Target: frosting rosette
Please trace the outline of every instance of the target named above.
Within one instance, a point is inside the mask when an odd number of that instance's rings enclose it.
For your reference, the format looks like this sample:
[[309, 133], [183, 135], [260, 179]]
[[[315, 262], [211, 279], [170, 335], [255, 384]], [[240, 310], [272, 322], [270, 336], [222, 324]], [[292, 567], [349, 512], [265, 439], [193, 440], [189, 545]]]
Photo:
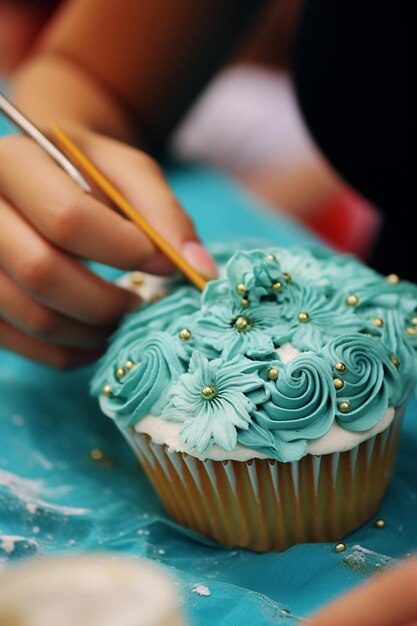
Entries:
[[332, 296], [327, 295], [324, 291], [311, 286], [300, 286], [295, 284], [279, 308], [279, 314], [274, 325], [273, 338], [278, 345], [290, 341], [294, 347], [301, 351], [317, 351], [331, 339], [347, 332], [368, 330], [369, 322], [356, 314], [353, 308], [348, 306], [339, 294]]
[[395, 355], [391, 355], [384, 345], [378, 339], [357, 333], [339, 337], [324, 347], [320, 354], [332, 369], [335, 378], [338, 382], [336, 413], [337, 422], [345, 429], [355, 431], [362, 431], [370, 429], [382, 419], [393, 397], [397, 394], [396, 387], [403, 385], [398, 370], [399, 361]]
[[155, 303], [143, 303], [139, 308], [125, 316], [121, 325], [111, 338], [110, 344], [104, 356], [99, 360], [98, 367], [91, 385], [92, 393], [97, 396], [104, 380], [108, 375], [108, 371], [114, 369], [116, 361], [120, 362], [120, 354], [124, 353], [126, 361], [131, 360], [130, 351], [150, 333], [156, 330], [161, 331], [166, 331], [172, 334], [178, 333], [188, 323], [190, 327], [193, 322], [193, 314], [200, 310], [200, 293], [193, 287], [185, 286]]
[[251, 413], [256, 407], [255, 403], [265, 400], [264, 383], [256, 373], [256, 365], [245, 357], [239, 356], [228, 361], [217, 359], [210, 361], [196, 350], [191, 357], [188, 373], [181, 375], [170, 391], [170, 401], [161, 417], [167, 421], [182, 422], [181, 441], [190, 449], [202, 454], [213, 444], [217, 444], [224, 450], [231, 451], [237, 446], [237, 429], [247, 429], [251, 421]]
[[149, 414], [159, 415], [167, 404], [169, 388], [187, 368], [189, 357], [179, 338], [162, 331], [155, 331], [145, 338], [124, 348], [120, 353], [117, 360], [108, 368], [104, 377], [101, 372], [96, 375], [92, 382], [92, 391], [96, 396], [100, 393], [104, 394], [106, 407], [115, 414], [115, 419], [123, 428], [134, 424]]
[[233, 358], [239, 354], [250, 356], [259, 356], [266, 353], [270, 353], [275, 347], [271, 336], [279, 313], [274, 303], [266, 302], [246, 307], [237, 307], [233, 303], [228, 305], [224, 304], [214, 305], [209, 309], [203, 311], [196, 321], [196, 338], [207, 348], [212, 348], [227, 358]]
[[305, 454], [308, 440], [319, 438], [328, 432], [334, 420], [336, 394], [330, 369], [317, 355], [306, 353], [295, 357], [286, 364], [274, 362], [273, 366], [277, 373], [277, 379], [266, 384], [270, 397], [254, 414], [254, 423], [248, 431], [239, 435], [239, 441], [242, 445], [263, 451], [270, 457], [283, 461], [297, 460]]

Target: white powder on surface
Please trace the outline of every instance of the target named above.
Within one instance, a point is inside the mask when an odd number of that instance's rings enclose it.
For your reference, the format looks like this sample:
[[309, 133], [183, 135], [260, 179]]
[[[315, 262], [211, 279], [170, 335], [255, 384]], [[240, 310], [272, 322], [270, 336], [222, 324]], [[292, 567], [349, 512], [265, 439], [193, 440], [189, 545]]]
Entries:
[[202, 584], [197, 584], [193, 586], [192, 591], [193, 593], [197, 593], [200, 596], [207, 597], [211, 595], [210, 589], [206, 586]]

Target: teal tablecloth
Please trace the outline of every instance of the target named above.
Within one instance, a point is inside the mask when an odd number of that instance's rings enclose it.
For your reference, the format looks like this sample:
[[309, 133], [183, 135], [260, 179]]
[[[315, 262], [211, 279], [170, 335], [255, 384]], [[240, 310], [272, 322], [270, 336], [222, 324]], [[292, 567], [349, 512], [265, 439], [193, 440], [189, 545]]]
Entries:
[[[332, 544], [299, 545], [281, 553], [256, 554], [243, 550], [228, 551], [184, 530], [168, 519], [126, 444], [111, 422], [102, 416], [87, 391], [91, 367], [63, 374], [0, 351], [0, 564], [39, 553], [112, 550], [133, 555], [145, 555], [174, 568], [180, 578], [189, 615], [196, 626], [255, 624], [259, 626], [294, 623], [294, 619], [281, 616], [282, 608], [304, 616], [320, 605], [358, 583], [377, 570], [416, 548], [417, 516], [417, 476], [415, 470], [417, 454], [416, 403], [412, 400], [407, 415], [394, 482], [379, 514], [387, 521], [384, 529], [376, 529], [372, 521], [346, 539], [348, 551], [337, 555]], [[259, 238], [282, 245], [312, 241], [311, 237], [291, 222], [265, 213], [224, 178], [204, 170], [183, 169], [172, 173], [171, 179], [176, 192], [192, 215], [205, 241], [234, 240], [242, 237]], [[209, 587], [210, 596], [200, 596], [191, 590], [197, 582]], [[103, 461], [93, 461], [91, 449], [104, 451]]]

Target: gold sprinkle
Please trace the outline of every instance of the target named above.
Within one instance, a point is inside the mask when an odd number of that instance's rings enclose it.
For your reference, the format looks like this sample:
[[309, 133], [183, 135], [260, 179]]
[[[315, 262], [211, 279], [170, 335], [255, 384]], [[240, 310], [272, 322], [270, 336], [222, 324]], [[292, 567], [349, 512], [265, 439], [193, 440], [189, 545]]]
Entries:
[[335, 549], [334, 547], [336, 553], [341, 553], [346, 551], [346, 544], [342, 543], [339, 543], [335, 545]]
[[159, 292], [154, 294], [149, 298], [149, 302], [153, 304], [159, 301], [167, 295], [167, 292]]
[[236, 291], [239, 295], [243, 296], [246, 292], [245, 286], [243, 283], [239, 283], [236, 287]]
[[144, 282], [144, 276], [141, 271], [136, 271], [132, 273], [130, 278], [132, 286], [136, 287], [141, 286]]
[[189, 329], [185, 328], [179, 332], [179, 337], [182, 341], [186, 341], [190, 340], [192, 336], [192, 332]]
[[241, 306], [244, 307], [245, 307], [249, 306], [250, 302], [249, 303], [249, 299], [245, 298], [242, 298], [241, 302]]
[[335, 378], [333, 381], [335, 389], [338, 390], [342, 389], [344, 386], [344, 381], [339, 378]]
[[388, 282], [392, 284], [396, 284], [399, 283], [400, 279], [398, 275], [396, 274], [390, 274], [386, 276], [387, 283]]
[[125, 370], [122, 368], [118, 368], [116, 371], [116, 378], [121, 379], [125, 374]]
[[375, 525], [376, 528], [385, 528], [386, 524], [385, 520], [381, 518], [380, 518], [376, 520], [374, 525]]
[[338, 409], [341, 411], [339, 412], [345, 413], [349, 411], [350, 407], [350, 403], [348, 401], [345, 401], [338, 403]]
[[394, 355], [391, 355], [390, 358], [391, 361], [395, 367], [399, 367], [400, 363], [399, 359]]
[[292, 277], [290, 273], [284, 272], [283, 275], [284, 279], [288, 282], [291, 282], [292, 281]]
[[103, 386], [102, 391], [103, 395], [107, 396], [111, 396], [112, 392], [111, 386], [107, 384]]
[[343, 362], [339, 362], [335, 364], [334, 369], [338, 372], [342, 374], [346, 371], [346, 366]]
[[213, 399], [216, 395], [217, 392], [215, 387], [210, 385], [207, 385], [202, 388], [200, 394], [201, 392], [201, 395], [204, 399], [209, 400]]
[[300, 312], [298, 315], [298, 319], [301, 323], [305, 323], [309, 322], [310, 318], [309, 314], [306, 312]]
[[126, 371], [130, 371], [134, 366], [135, 365], [133, 361], [129, 360], [124, 364], [124, 368]]
[[279, 375], [279, 371], [277, 368], [273, 367], [271, 367], [268, 371], [267, 375], [270, 380], [275, 380], [277, 379]]
[[251, 326], [250, 319], [246, 316], [239, 316], [234, 323], [235, 328], [239, 331], [245, 331], [249, 330]]
[[90, 455], [93, 460], [98, 461], [102, 460], [104, 456], [104, 454], [102, 450], [93, 448], [95, 449], [93, 449], [91, 450]]
[[384, 322], [382, 318], [378, 317], [377, 317], [373, 319], [373, 324], [377, 327], [382, 328], [384, 326]]
[[417, 333], [417, 328], [413, 327], [407, 327], [406, 329], [406, 333], [411, 336], [416, 335]]
[[273, 291], [277, 292], [281, 290], [282, 286], [282, 283], [279, 281], [274, 281], [271, 286], [273, 290]]
[[274, 255], [270, 254], [268, 254], [267, 257], [268, 260], [272, 261], [276, 261], [276, 257]]
[[349, 295], [346, 299], [345, 301], [348, 306], [355, 306], [358, 304], [359, 300], [359, 298], [355, 295]]

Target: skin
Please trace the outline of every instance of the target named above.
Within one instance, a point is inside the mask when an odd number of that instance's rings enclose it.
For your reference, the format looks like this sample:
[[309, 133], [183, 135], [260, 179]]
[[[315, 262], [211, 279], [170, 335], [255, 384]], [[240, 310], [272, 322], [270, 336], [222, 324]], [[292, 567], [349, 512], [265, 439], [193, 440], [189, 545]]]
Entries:
[[376, 575], [367, 583], [346, 594], [314, 615], [308, 620], [309, 626], [380, 626], [417, 626], [417, 596], [416, 592], [417, 570], [417, 557], [407, 560], [393, 569]]
[[[52, 120], [61, 124], [146, 218], [207, 278], [216, 276], [215, 263], [199, 243], [194, 227], [171, 191], [156, 160], [137, 146], [151, 150], [162, 143], [199, 90], [233, 48], [253, 18], [253, 3], [232, 1], [226, 5], [220, 1], [196, 3], [192, 0], [178, 0], [173, 11], [171, 0], [151, 1], [121, 0], [66, 0], [52, 17], [30, 56], [19, 68], [12, 83], [12, 96], [17, 105], [45, 131]], [[122, 315], [139, 304], [138, 298], [96, 276], [81, 261], [87, 258], [127, 270], [140, 269], [162, 275], [171, 273], [174, 269], [137, 228], [111, 209], [99, 196], [89, 198], [31, 141], [23, 137], [8, 137], [0, 140], [0, 346], [56, 367], [69, 367], [94, 359], [104, 349], [106, 338]]]

